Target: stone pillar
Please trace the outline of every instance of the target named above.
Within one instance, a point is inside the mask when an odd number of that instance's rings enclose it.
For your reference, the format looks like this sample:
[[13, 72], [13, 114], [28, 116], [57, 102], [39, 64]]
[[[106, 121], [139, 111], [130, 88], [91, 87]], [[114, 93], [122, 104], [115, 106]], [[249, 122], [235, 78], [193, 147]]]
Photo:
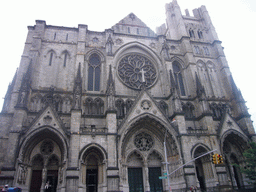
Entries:
[[70, 129], [71, 133], [70, 140], [70, 149], [69, 156], [68, 167], [66, 173], [67, 174], [66, 179], [67, 180], [66, 185], [66, 190], [69, 191], [77, 192], [79, 187], [79, 167], [78, 165], [79, 161], [78, 156], [79, 158], [80, 144], [80, 133], [81, 113], [82, 111], [79, 109], [73, 109], [71, 112], [71, 122]]

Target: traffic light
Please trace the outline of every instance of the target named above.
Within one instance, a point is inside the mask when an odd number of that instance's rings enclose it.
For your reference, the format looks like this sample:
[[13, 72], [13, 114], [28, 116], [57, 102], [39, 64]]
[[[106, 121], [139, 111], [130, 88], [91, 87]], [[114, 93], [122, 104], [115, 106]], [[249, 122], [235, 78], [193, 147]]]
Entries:
[[223, 164], [223, 159], [222, 155], [218, 154], [218, 159], [217, 157], [218, 164]]
[[218, 154], [213, 154], [212, 157], [212, 163], [214, 164], [218, 164], [218, 162], [217, 158]]

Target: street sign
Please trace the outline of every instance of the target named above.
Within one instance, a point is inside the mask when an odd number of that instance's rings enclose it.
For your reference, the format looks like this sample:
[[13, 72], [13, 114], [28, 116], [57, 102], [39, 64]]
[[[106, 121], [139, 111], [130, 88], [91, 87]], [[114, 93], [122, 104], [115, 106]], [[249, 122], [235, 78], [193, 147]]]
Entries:
[[167, 175], [166, 171], [165, 173], [164, 171], [163, 175]]
[[159, 179], [167, 179], [167, 176], [160, 176]]

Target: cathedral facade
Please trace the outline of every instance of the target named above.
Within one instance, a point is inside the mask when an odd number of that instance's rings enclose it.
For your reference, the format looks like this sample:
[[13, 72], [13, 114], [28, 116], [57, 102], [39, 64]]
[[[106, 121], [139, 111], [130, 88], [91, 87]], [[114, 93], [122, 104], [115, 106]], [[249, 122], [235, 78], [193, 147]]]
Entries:
[[[166, 6], [166, 24], [157, 28], [156, 33], [146, 26], [136, 15], [132, 13], [104, 32], [89, 31], [87, 25], [79, 25], [75, 28], [46, 25], [45, 21], [37, 20], [35, 26], [28, 26], [28, 33], [20, 65], [7, 91], [0, 117], [0, 185], [19, 186], [26, 192], [69, 192], [142, 192], [179, 191], [188, 191], [192, 185], [203, 191], [226, 191], [234, 189], [251, 187], [247, 179], [233, 163], [245, 166], [245, 160], [241, 153], [249, 147], [248, 143], [255, 140], [255, 132], [241, 93], [235, 85], [219, 39], [205, 6], [193, 10], [193, 17], [186, 10], [186, 15], [182, 15], [178, 2], [174, 0]], [[210, 151], [223, 155], [224, 164], [212, 164], [211, 154], [196, 158]]]

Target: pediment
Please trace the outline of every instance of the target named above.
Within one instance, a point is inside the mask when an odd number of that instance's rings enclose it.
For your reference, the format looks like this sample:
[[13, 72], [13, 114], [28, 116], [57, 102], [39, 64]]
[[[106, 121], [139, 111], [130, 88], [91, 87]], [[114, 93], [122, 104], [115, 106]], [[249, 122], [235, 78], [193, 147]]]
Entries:
[[[129, 34], [147, 36], [145, 35], [155, 36], [157, 36], [156, 35], [153, 30], [152, 30], [142, 21], [133, 13], [131, 13], [125, 17], [112, 27], [115, 33], [125, 33]], [[128, 29], [129, 26], [129, 31]]]

